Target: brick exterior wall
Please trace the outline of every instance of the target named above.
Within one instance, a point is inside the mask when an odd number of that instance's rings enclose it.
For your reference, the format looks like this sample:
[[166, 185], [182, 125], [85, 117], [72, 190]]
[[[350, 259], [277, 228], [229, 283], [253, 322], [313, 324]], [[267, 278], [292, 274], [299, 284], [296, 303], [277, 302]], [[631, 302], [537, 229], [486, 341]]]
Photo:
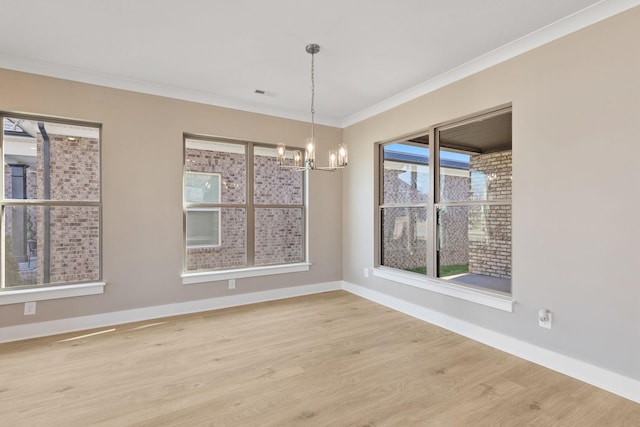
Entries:
[[299, 208], [260, 208], [255, 210], [255, 265], [264, 265], [304, 261], [303, 231], [303, 210]]
[[[98, 207], [68, 206], [49, 207], [50, 222], [49, 231], [49, 283], [79, 282], [99, 280], [100, 276], [99, 254], [100, 216]], [[66, 136], [50, 134], [50, 200], [85, 200], [98, 201], [100, 197], [100, 159], [98, 138], [77, 138], [71, 142]], [[44, 259], [45, 213], [46, 207], [37, 207], [37, 254], [38, 262], [37, 275], [39, 283], [43, 283], [45, 270]], [[35, 185], [38, 198], [44, 198], [42, 151], [42, 136], [38, 133], [37, 146], [37, 172]]]
[[[382, 218], [382, 264], [390, 267], [408, 270], [426, 266], [426, 241], [419, 233], [418, 227], [423, 227], [426, 232], [426, 225], [427, 213], [425, 208], [417, 207], [406, 208], [402, 207], [389, 207], [383, 209]], [[383, 204], [418, 204], [427, 202], [428, 192], [418, 191], [418, 183], [428, 183], [428, 173], [413, 171], [409, 172], [392, 168], [384, 168], [383, 191]], [[400, 175], [404, 176], [405, 180], [401, 179]]]
[[[507, 205], [498, 206], [477, 206], [469, 209], [469, 272], [504, 278], [511, 278], [511, 207]], [[505, 199], [510, 200], [512, 193], [512, 151], [500, 152], [472, 157], [470, 165], [472, 181], [472, 191], [476, 198], [483, 194], [487, 200]]]
[[244, 208], [221, 208], [221, 246], [210, 248], [191, 248], [187, 250], [186, 271], [209, 270], [223, 268], [229, 268], [245, 266], [247, 262], [246, 237], [246, 213]]
[[[496, 206], [448, 207], [442, 211], [440, 217], [441, 234], [440, 239], [439, 262], [440, 266], [469, 264], [469, 272], [504, 278], [511, 278], [511, 207], [507, 205]], [[441, 178], [442, 199], [448, 201], [483, 200], [511, 200], [512, 154], [510, 150], [501, 152], [472, 156], [470, 160], [469, 177], [446, 175]], [[417, 238], [417, 224], [426, 221], [426, 208], [383, 208], [382, 235], [382, 265], [406, 270], [426, 266], [426, 241]], [[385, 204], [404, 203], [426, 203], [427, 194], [419, 192], [416, 186], [407, 182], [416, 183], [419, 178], [415, 171], [409, 179], [400, 179], [399, 175], [407, 172], [391, 168], [384, 170], [383, 200]]]
[[[100, 219], [99, 207], [69, 206], [46, 207], [42, 206], [30, 206], [26, 208], [27, 214], [27, 236], [20, 236], [19, 240], [28, 239], [29, 253], [31, 258], [19, 265], [19, 277], [22, 283], [9, 283], [8, 285], [78, 282], [100, 280], [100, 253], [99, 255]], [[85, 200], [100, 201], [100, 168], [99, 141], [94, 138], [78, 138], [71, 140], [63, 135], [49, 134], [50, 172], [50, 200], [80, 201]], [[43, 150], [43, 136], [39, 134], [36, 140], [36, 170], [27, 167], [26, 176], [27, 199], [44, 199]], [[45, 224], [45, 213], [48, 209], [49, 213], [48, 237], [49, 239], [48, 264], [49, 279], [45, 281], [45, 238], [47, 231]], [[5, 164], [5, 196], [9, 197], [12, 193], [9, 165]], [[19, 236], [12, 236], [11, 215], [6, 215], [7, 222], [6, 235], [14, 241]], [[22, 209], [15, 207], [7, 210]], [[35, 253], [31, 253], [31, 249], [35, 249]]]
[[[278, 165], [275, 157], [259, 155], [254, 155], [254, 203], [257, 205], [261, 204], [282, 205], [303, 205], [303, 173], [289, 169], [281, 169]], [[286, 162], [291, 165], [293, 164], [293, 159]]]
[[[264, 265], [304, 261], [303, 173], [292, 170], [282, 170], [277, 164], [275, 157], [266, 155], [254, 155], [254, 202], [256, 206], [254, 219], [255, 265]], [[221, 243], [220, 247], [202, 248], [187, 248], [186, 265], [187, 271], [209, 270], [224, 268], [241, 267], [247, 265], [247, 218], [245, 209], [221, 208]], [[222, 174], [221, 204], [245, 204], [246, 158], [244, 154], [191, 148], [186, 148], [187, 171]], [[259, 208], [258, 205], [296, 205], [300, 208]]]
[[[298, 262], [304, 261], [304, 222], [303, 199], [303, 173], [293, 170], [279, 168], [275, 157], [255, 154], [254, 159], [254, 204], [259, 205], [297, 205], [301, 207], [265, 208], [256, 208], [255, 213], [255, 265], [264, 265]], [[293, 160], [288, 160], [287, 164], [293, 164]]]
[[[390, 207], [383, 210], [383, 223], [382, 261], [383, 265], [406, 270], [425, 267], [427, 258], [426, 249], [427, 242], [420, 234], [426, 233], [427, 208], [400, 208]], [[449, 238], [446, 244], [441, 246], [439, 265], [456, 265], [468, 263], [467, 246], [467, 219], [465, 213], [456, 212], [447, 217], [442, 225], [446, 228]], [[427, 203], [428, 193], [418, 191], [417, 186], [409, 184], [398, 176], [407, 172], [395, 169], [384, 169], [384, 181], [383, 199], [385, 204], [404, 203], [410, 204]], [[461, 176], [449, 175], [444, 178], [443, 192], [448, 200], [464, 200], [468, 197], [469, 187], [469, 178]], [[416, 172], [410, 172], [409, 183], [428, 182], [428, 176], [419, 176], [427, 174]]]
[[[247, 261], [246, 238], [246, 210], [242, 208], [221, 208], [221, 245], [217, 247], [203, 248], [187, 248], [186, 257], [186, 271], [208, 270], [246, 266]], [[222, 181], [220, 199], [220, 203], [227, 204], [244, 204], [246, 191], [245, 187], [246, 165], [245, 154], [187, 148], [185, 152], [186, 156], [186, 170], [192, 172], [220, 173]]]

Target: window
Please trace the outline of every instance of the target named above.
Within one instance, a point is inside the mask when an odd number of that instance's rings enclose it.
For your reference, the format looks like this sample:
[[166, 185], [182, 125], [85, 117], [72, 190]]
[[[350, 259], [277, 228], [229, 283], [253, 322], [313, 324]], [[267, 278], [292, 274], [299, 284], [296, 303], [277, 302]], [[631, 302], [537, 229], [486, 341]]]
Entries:
[[419, 274], [453, 283], [507, 294], [511, 292], [511, 190], [512, 172], [511, 109], [501, 110], [444, 126], [432, 128], [429, 133], [408, 139], [380, 145], [379, 246], [379, 265]]
[[[220, 228], [220, 209], [211, 207], [203, 207], [199, 208], [190, 208], [186, 209], [186, 222], [187, 248], [203, 248], [220, 246], [220, 237], [221, 233]], [[220, 203], [220, 195], [221, 185], [220, 174], [192, 172], [185, 173], [185, 201], [188, 203], [196, 203], [214, 205]]]
[[2, 211], [1, 220], [2, 224], [1, 243], [2, 252], [1, 287], [5, 289], [18, 289], [42, 286], [94, 282], [101, 280], [101, 255], [100, 240], [101, 218], [100, 139], [100, 125], [4, 114], [2, 143], [4, 190], [1, 202]]
[[[278, 166], [276, 147], [262, 144], [185, 136], [184, 210], [185, 216], [185, 272], [201, 272], [298, 263], [306, 260], [305, 240], [304, 174], [290, 169], [282, 169]], [[287, 161], [293, 164], [292, 153], [289, 151]]]

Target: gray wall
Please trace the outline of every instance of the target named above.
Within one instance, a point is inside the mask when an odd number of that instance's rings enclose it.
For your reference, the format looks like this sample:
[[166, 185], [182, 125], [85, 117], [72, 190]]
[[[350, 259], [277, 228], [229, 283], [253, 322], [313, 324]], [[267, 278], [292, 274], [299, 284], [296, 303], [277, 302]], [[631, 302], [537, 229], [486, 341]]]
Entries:
[[[299, 146], [303, 145], [311, 129], [307, 123], [68, 81], [0, 69], [0, 110], [73, 118], [102, 123], [103, 245], [103, 277], [107, 284], [105, 294], [56, 300], [38, 301], [37, 315], [24, 317], [22, 304], [0, 306], [0, 327], [53, 320], [279, 288], [334, 281], [342, 279], [341, 248], [342, 215], [341, 206], [342, 174], [312, 174], [309, 185], [310, 260], [313, 264], [309, 272], [239, 279], [235, 290], [229, 290], [226, 282], [183, 285], [181, 279], [183, 242], [182, 223], [183, 132]], [[316, 125], [319, 158], [327, 158], [329, 149], [342, 141], [342, 129]]]
[[[637, 164], [640, 153], [640, 7], [626, 12], [344, 129], [344, 138], [350, 149], [350, 164], [344, 175], [344, 257], [343, 268], [345, 280], [425, 307], [640, 380], [640, 290], [637, 265], [640, 230], [636, 216], [639, 209]], [[509, 313], [375, 277], [363, 278], [363, 267], [374, 267], [374, 208], [375, 142], [394, 139], [445, 121], [508, 103], [513, 104], [513, 282], [514, 312]], [[537, 327], [537, 309], [547, 307], [555, 314], [552, 331]]]

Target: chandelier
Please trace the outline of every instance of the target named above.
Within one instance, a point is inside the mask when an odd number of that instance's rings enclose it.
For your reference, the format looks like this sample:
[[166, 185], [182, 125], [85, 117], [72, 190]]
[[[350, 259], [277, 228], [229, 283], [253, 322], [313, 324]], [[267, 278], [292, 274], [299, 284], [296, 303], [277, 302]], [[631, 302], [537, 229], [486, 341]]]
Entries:
[[329, 150], [329, 166], [317, 166], [315, 161], [316, 155], [315, 126], [315, 100], [314, 57], [320, 50], [320, 46], [316, 44], [310, 44], [306, 46], [306, 52], [311, 54], [311, 138], [306, 138], [306, 142], [303, 163], [302, 153], [297, 150], [287, 153], [286, 146], [281, 144], [277, 145], [278, 163], [281, 168], [294, 169], [298, 171], [314, 170], [333, 171], [346, 167], [348, 160], [348, 153], [346, 144], [340, 144], [336, 150]]

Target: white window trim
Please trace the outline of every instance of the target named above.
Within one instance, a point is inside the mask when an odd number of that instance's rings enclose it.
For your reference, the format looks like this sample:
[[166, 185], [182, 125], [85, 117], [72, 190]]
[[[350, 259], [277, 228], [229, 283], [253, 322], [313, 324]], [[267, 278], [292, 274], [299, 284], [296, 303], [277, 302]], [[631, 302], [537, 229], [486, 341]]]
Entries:
[[100, 294], [104, 293], [105, 282], [93, 282], [89, 283], [66, 285], [10, 290], [4, 290], [0, 292], [0, 305], [19, 304], [19, 303], [57, 299], [74, 297]]
[[312, 263], [304, 262], [303, 263], [287, 264], [253, 267], [245, 267], [241, 268], [216, 271], [212, 271], [185, 273], [181, 275], [183, 284], [185, 285], [220, 281], [243, 278], [263, 276], [308, 271]]
[[424, 276], [420, 276], [415, 273], [410, 273], [387, 267], [377, 267], [372, 270], [374, 276], [445, 295], [509, 312], [513, 312], [513, 300], [511, 296], [476, 288], [469, 287], [459, 284], [450, 283], [446, 281]]

